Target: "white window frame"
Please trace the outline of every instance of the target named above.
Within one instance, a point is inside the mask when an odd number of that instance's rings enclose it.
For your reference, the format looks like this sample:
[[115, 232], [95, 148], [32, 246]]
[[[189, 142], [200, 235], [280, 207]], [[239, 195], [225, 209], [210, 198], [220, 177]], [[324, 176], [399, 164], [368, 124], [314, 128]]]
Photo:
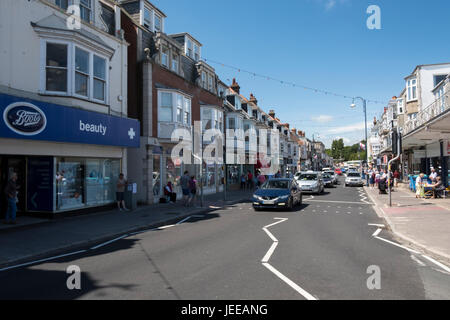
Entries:
[[[183, 96], [184, 100], [183, 107], [184, 114], [183, 115], [183, 124], [189, 126], [191, 126], [192, 121], [191, 112], [192, 106], [192, 102], [191, 98], [187, 98], [186, 96]], [[187, 114], [187, 118], [186, 120], [186, 116]]]
[[191, 58], [193, 58], [193, 41], [189, 38], [187, 36], [186, 45], [186, 55]]
[[[110, 88], [109, 71], [109, 58], [102, 54], [86, 47], [76, 42], [69, 41], [49, 38], [41, 38], [40, 49], [40, 93], [48, 95], [53, 95], [69, 97], [73, 97], [106, 105], [109, 105], [109, 92]], [[46, 67], [47, 47], [47, 43], [63, 44], [67, 46], [68, 53], [67, 54], [67, 88], [66, 92], [58, 92], [46, 90]], [[75, 52], [77, 46], [80, 49], [89, 53], [89, 78], [88, 97], [75, 94]], [[94, 54], [100, 58], [105, 60], [105, 100], [103, 101], [94, 98], [93, 92], [94, 74], [94, 67], [93, 60]]]
[[[78, 98], [84, 99], [88, 99], [91, 97], [93, 97], [92, 92], [93, 86], [91, 86], [93, 81], [92, 79], [93, 77], [93, 58], [92, 53], [82, 47], [78, 45], [74, 45], [74, 54], [73, 75], [73, 95]], [[87, 53], [88, 55], [88, 74], [85, 73], [80, 71], [76, 71], [75, 67], [76, 51], [77, 48]], [[87, 96], [81, 95], [76, 93], [76, 74], [79, 73], [85, 76], [87, 76], [88, 83], [87, 92]]]
[[[82, 20], [87, 23], [92, 23], [93, 21], [93, 15], [94, 5], [92, 0], [86, 0], [89, 1], [89, 7], [83, 4], [82, 5], [82, 0], [79, 0], [80, 12], [80, 16], [81, 20]], [[81, 17], [81, 11], [82, 7], [88, 9], [89, 11], [89, 21], [83, 20]]]
[[[166, 48], [162, 47], [161, 52], [161, 65], [162, 65], [167, 68], [169, 68], [169, 54], [170, 52], [168, 48]], [[164, 61], [164, 57], [165, 59], [165, 64]], [[167, 53], [163, 52], [166, 51]]]
[[[418, 94], [417, 87], [417, 78], [415, 77], [413, 78], [407, 79], [406, 83], [407, 97], [407, 102], [414, 101], [418, 100], [417, 99]], [[415, 96], [411, 96], [413, 95], [413, 88], [415, 88]], [[413, 86], [413, 81], [415, 81], [415, 83]]]
[[194, 43], [193, 46], [193, 56], [194, 60], [199, 61], [200, 59], [200, 49], [198, 45]]
[[205, 90], [207, 87], [207, 77], [206, 72], [202, 71], [201, 77], [202, 79], [202, 86]]
[[[179, 55], [175, 53], [172, 53], [171, 64], [171, 70], [177, 73], [179, 73]], [[176, 54], [176, 58], [174, 57]]]
[[[162, 17], [158, 14], [154, 13], [154, 31], [157, 32], [163, 32], [163, 21]], [[158, 31], [156, 22], [158, 19], [160, 23], [160, 27]]]
[[213, 87], [213, 78], [209, 73], [208, 75], [208, 90], [212, 92], [213, 92], [214, 88]]
[[[176, 91], [166, 90], [158, 90], [158, 122], [171, 123], [176, 123], [182, 125], [191, 126], [191, 122], [192, 116], [191, 118], [192, 101], [191, 97], [186, 96]], [[171, 117], [171, 121], [161, 120], [161, 111], [162, 95], [163, 93], [171, 95], [172, 107]], [[181, 112], [181, 123], [178, 119], [178, 110], [182, 111]], [[181, 109], [178, 103], [179, 97], [181, 100]], [[188, 118], [188, 122], [186, 124], [185, 117], [187, 113]]]
[[398, 99], [397, 102], [397, 113], [400, 114], [404, 114], [404, 100], [402, 99]]
[[[153, 13], [151, 9], [147, 7], [144, 6], [143, 15], [143, 21], [142, 25], [146, 28], [152, 31], [153, 21], [152, 16], [153, 18]], [[147, 21], [145, 17], [147, 16], [145, 15], [146, 11], [149, 13], [149, 19], [151, 19]], [[147, 23], [148, 25], [148, 26], [146, 25]]]

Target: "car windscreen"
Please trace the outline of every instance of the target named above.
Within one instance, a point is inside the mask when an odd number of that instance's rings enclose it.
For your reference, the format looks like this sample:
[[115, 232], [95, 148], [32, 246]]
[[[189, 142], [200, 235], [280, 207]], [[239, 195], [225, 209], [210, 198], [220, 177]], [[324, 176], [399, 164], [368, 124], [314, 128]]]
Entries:
[[270, 181], [266, 181], [261, 187], [261, 189], [289, 189], [289, 181], [285, 180], [268, 180]]
[[361, 174], [352, 172], [348, 174], [348, 177], [360, 177], [360, 175]]
[[329, 174], [327, 175], [333, 176], [335, 173], [332, 171], [328, 171], [323, 174]]
[[317, 175], [315, 174], [301, 174], [298, 178], [299, 181], [306, 181], [317, 180]]

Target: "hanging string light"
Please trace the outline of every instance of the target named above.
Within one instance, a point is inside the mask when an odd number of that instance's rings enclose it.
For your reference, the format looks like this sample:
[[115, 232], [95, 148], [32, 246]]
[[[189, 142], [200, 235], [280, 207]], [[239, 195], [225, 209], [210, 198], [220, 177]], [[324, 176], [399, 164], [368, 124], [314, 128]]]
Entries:
[[[245, 69], [235, 67], [224, 63], [209, 59], [203, 58], [204, 61], [222, 66], [240, 72], [249, 74], [255, 77], [265, 78], [269, 81], [275, 81], [284, 84], [292, 85], [292, 87], [302, 88], [305, 90], [314, 91], [315, 93], [319, 93], [327, 95], [332, 95], [346, 99], [355, 99], [349, 96], [321, 89], [308, 87], [294, 83], [278, 79], [264, 75], [259, 74], [251, 71], [243, 70]], [[386, 106], [387, 102], [376, 100], [372, 100], [366, 99], [367, 103], [382, 104]]]

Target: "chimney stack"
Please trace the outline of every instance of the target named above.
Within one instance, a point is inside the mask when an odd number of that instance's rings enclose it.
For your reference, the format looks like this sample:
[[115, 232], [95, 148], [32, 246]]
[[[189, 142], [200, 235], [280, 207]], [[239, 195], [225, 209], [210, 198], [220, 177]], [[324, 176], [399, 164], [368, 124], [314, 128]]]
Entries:
[[269, 114], [268, 112], [269, 116], [270, 116], [275, 119], [275, 111], [273, 110], [269, 110]]
[[230, 88], [238, 94], [240, 94], [240, 87], [238, 83], [237, 83], [235, 78], [234, 77], [231, 85]]
[[251, 92], [249, 101], [255, 104], [256, 105], [257, 105], [257, 101], [258, 102], [254, 95], [253, 95]]

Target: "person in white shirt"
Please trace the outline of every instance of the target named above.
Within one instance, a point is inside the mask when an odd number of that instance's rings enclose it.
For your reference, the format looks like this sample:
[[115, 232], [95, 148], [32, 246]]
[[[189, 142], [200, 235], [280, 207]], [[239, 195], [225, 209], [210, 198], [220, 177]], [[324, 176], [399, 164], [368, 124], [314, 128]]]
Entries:
[[423, 187], [423, 182], [424, 174], [422, 173], [417, 177], [416, 182], [416, 198], [421, 198], [421, 197], [423, 194], [422, 189], [423, 191], [424, 185]]
[[436, 181], [436, 179], [438, 175], [435, 169], [433, 168], [431, 168], [431, 173], [429, 178], [431, 179], [432, 183], [435, 183]]

